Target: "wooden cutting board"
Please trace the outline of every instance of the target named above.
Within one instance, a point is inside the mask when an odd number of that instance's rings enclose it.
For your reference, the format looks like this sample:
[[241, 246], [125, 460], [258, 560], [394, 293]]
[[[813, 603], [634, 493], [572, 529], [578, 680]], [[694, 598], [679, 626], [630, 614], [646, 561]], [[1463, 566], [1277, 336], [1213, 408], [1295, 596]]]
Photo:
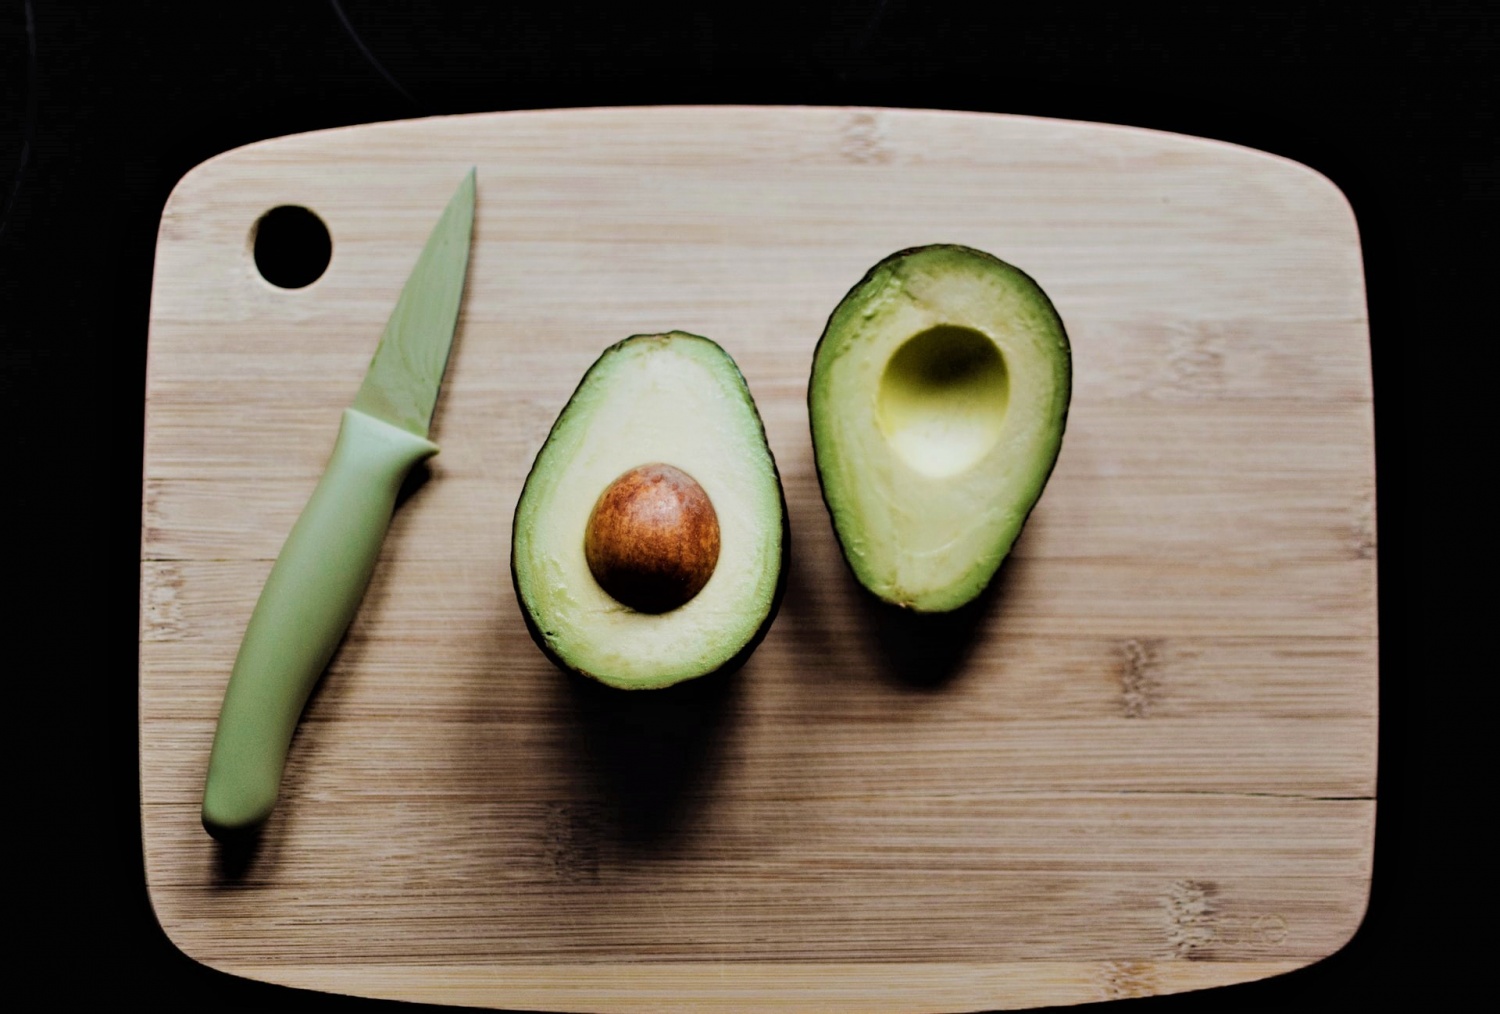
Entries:
[[[1368, 897], [1374, 817], [1377, 665], [1372, 402], [1360, 249], [1353, 216], [1337, 188], [1304, 166], [1230, 145], [1122, 127], [988, 115], [846, 108], [650, 108], [511, 113], [382, 124], [284, 138], [229, 152], [193, 170], [172, 194], [161, 223], [150, 327], [140, 663], [143, 826], [149, 891], [162, 927], [192, 959], [254, 979], [353, 994], [526, 1009], [945, 1010], [1061, 1004], [1214, 986], [1287, 972], [1335, 952], [1359, 926]], [[785, 485], [794, 543], [786, 599], [770, 635], [740, 673], [654, 694], [622, 694], [564, 678], [527, 637], [508, 576], [510, 517], [534, 454], [584, 371], [605, 347], [630, 334], [678, 328], [714, 338], [737, 359], [757, 400]], [[1023, 267], [1050, 293], [1070, 331], [1077, 379], [1060, 464], [1015, 552], [978, 610], [932, 624], [894, 624], [859, 593], [841, 561], [815, 476], [804, 397], [813, 348], [828, 314], [869, 266], [899, 248], [934, 242], [967, 243]], [[479, 199], [468, 293], [432, 435], [444, 450], [397, 513], [372, 585], [294, 740], [280, 805], [253, 854], [225, 854], [198, 826], [201, 786], [218, 707], [241, 633], [277, 551], [320, 474], [401, 285], [436, 216], [468, 167], [477, 166]], [[257, 218], [284, 203], [313, 209], [332, 233], [332, 263], [312, 286], [280, 290], [259, 277], [250, 248]]]

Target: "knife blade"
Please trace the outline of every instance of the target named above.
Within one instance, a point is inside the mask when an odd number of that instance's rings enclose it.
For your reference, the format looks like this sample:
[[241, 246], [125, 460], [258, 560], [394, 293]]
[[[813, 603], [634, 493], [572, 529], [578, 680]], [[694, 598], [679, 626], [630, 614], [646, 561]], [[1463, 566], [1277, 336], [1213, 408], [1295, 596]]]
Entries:
[[457, 323], [469, 259], [475, 198], [475, 172], [471, 170], [443, 211], [404, 286], [352, 406], [344, 410], [333, 452], [320, 480], [282, 548], [254, 608], [225, 691], [205, 781], [201, 820], [208, 833], [222, 840], [242, 837], [263, 825], [275, 806], [293, 733], [310, 694], [348, 628], [372, 576], [400, 488], [411, 468], [439, 451], [427, 437]]

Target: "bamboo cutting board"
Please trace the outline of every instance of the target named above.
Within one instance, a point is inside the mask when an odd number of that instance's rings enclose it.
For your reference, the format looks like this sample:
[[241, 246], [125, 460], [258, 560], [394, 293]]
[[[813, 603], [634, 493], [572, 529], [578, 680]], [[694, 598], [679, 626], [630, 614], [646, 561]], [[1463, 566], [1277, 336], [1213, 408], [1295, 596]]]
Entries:
[[[381, 124], [278, 139], [227, 153], [193, 170], [172, 193], [161, 222], [150, 327], [140, 662], [143, 827], [149, 892], [164, 930], [193, 959], [254, 979], [352, 994], [525, 1009], [958, 1010], [1061, 1004], [1207, 987], [1291, 971], [1336, 951], [1359, 926], [1368, 896], [1373, 837], [1377, 688], [1372, 400], [1360, 250], [1352, 213], [1331, 183], [1297, 163], [1219, 143], [1102, 125], [971, 114], [840, 108], [653, 108], [514, 113]], [[630, 334], [678, 329], [711, 336], [737, 359], [757, 400], [785, 485], [794, 542], [787, 593], [777, 624], [743, 671], [664, 692], [625, 694], [563, 678], [528, 638], [508, 577], [510, 516], [535, 452], [584, 371], [605, 347]], [[815, 476], [804, 397], [813, 348], [828, 314], [868, 267], [896, 249], [938, 241], [982, 248], [1032, 273], [1056, 303], [1073, 339], [1076, 390], [1061, 459], [1025, 534], [979, 609], [928, 624], [892, 622], [859, 593], [841, 561]], [[478, 168], [478, 207], [467, 297], [432, 434], [443, 450], [397, 512], [370, 589], [294, 740], [280, 806], [251, 854], [225, 854], [198, 826], [198, 805], [217, 709], [248, 616], [279, 547], [319, 476], [402, 282], [440, 209], [470, 165]], [[257, 274], [250, 239], [261, 214], [284, 203], [313, 209], [334, 239], [327, 273], [305, 289], [276, 289]]]

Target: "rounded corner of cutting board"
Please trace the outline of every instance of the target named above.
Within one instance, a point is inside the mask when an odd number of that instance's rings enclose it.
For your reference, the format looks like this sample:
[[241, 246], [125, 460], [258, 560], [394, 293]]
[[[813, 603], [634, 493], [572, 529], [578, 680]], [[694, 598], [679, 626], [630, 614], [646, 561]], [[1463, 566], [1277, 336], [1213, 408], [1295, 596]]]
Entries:
[[252, 976], [246, 976], [234, 970], [231, 963], [222, 962], [212, 954], [205, 954], [201, 952], [190, 934], [183, 934], [178, 920], [163, 912], [162, 901], [158, 887], [150, 872], [150, 865], [148, 861], [146, 872], [146, 890], [148, 906], [152, 920], [166, 942], [184, 959], [213, 971], [242, 978], [256, 978]]

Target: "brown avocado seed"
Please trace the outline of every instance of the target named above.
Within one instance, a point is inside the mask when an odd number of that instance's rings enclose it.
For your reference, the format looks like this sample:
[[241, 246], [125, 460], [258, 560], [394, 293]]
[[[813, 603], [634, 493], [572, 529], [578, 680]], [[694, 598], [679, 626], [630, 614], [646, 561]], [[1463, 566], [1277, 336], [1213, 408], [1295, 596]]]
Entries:
[[657, 614], [677, 609], [698, 594], [714, 572], [720, 552], [720, 530], [716, 512], [704, 489], [690, 475], [670, 465], [655, 463], [634, 468], [621, 475], [603, 492], [592, 511], [584, 538], [587, 564], [599, 585], [616, 600], [639, 612]]

